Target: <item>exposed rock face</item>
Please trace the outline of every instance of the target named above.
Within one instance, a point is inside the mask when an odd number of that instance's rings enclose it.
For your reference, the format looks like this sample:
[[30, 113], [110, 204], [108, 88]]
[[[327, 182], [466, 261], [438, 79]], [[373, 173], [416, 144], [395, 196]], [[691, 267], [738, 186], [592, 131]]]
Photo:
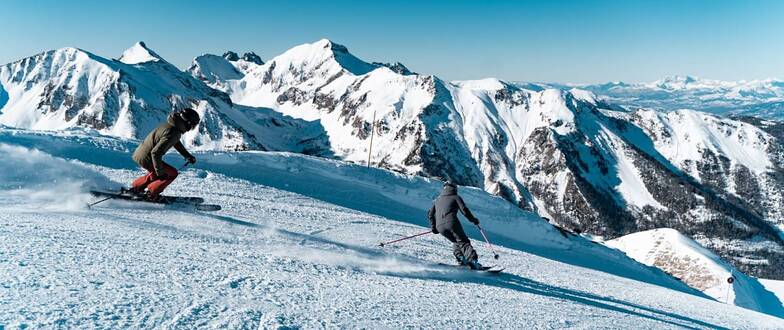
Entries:
[[372, 64], [380, 66], [384, 66], [397, 73], [403, 75], [415, 75], [418, 73], [410, 71], [406, 66], [399, 62], [389, 63], [373, 62]]
[[260, 56], [256, 54], [253, 52], [248, 52], [244, 54], [243, 53], [242, 60], [259, 65], [265, 64], [264, 63]]
[[239, 56], [236, 52], [230, 51], [228, 51], [224, 53], [222, 57], [229, 61], [233, 61], [232, 62], [239, 60]]

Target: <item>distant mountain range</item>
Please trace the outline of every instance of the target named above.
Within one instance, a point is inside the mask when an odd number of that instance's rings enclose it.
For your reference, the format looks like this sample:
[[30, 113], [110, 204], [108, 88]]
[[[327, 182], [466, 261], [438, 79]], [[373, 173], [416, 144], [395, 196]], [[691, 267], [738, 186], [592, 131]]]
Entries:
[[745, 81], [726, 81], [703, 79], [690, 76], [669, 76], [659, 80], [648, 83], [632, 83], [616, 82], [588, 85], [530, 84], [536, 86], [563, 88], [578, 88], [590, 91], [600, 96], [603, 100], [632, 109], [645, 108], [667, 111], [689, 109], [724, 115], [733, 115], [754, 116], [759, 118], [780, 120], [784, 119], [784, 81], [772, 79]]
[[[0, 124], [20, 128], [58, 130], [81, 126], [114, 136], [140, 138], [171, 110], [187, 106], [196, 107], [205, 119], [198, 129], [185, 137], [191, 147], [216, 150], [282, 150], [336, 158], [358, 163], [367, 163], [401, 172], [452, 180], [460, 184], [478, 187], [546, 217], [567, 230], [611, 238], [663, 226], [680, 231], [721, 256], [744, 273], [784, 280], [784, 150], [775, 123], [747, 117], [732, 119], [691, 110], [665, 112], [636, 108], [632, 100], [653, 98], [617, 96], [637, 88], [627, 84], [583, 86], [513, 83], [493, 79], [447, 82], [435, 76], [417, 74], [400, 63], [389, 64], [363, 61], [329, 39], [299, 46], [266, 61], [255, 54], [200, 55], [184, 73], [139, 42], [114, 61], [73, 48], [50, 51], [0, 67]], [[639, 90], [655, 90], [695, 95], [699, 79], [672, 78]], [[740, 98], [761, 98], [764, 93], [761, 88], [753, 94], [736, 85]]]

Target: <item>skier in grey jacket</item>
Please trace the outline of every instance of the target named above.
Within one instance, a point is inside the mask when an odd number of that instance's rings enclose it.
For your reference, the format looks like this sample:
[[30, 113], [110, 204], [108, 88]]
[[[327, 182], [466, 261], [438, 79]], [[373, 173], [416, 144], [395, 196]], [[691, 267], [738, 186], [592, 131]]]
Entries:
[[478, 262], [478, 257], [458, 218], [457, 213], [459, 210], [473, 224], [478, 225], [479, 221], [466, 206], [461, 197], [457, 195], [457, 186], [451, 182], [446, 181], [442, 192], [434, 202], [428, 213], [428, 217], [431, 227], [433, 233], [438, 234], [439, 233], [453, 243], [453, 253], [458, 262], [463, 265], [467, 265], [474, 269], [480, 269], [482, 266]]

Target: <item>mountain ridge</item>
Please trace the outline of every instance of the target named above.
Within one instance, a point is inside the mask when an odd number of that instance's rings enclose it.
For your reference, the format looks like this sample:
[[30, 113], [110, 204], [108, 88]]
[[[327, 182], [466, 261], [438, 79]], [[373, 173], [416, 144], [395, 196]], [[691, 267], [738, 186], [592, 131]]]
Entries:
[[[124, 73], [145, 82], [187, 83], [172, 102], [161, 103], [156, 116], [164, 115], [185, 96], [201, 100], [205, 112], [227, 120], [216, 125], [236, 134], [232, 144], [210, 144], [194, 139], [206, 148], [230, 150], [234, 144], [249, 149], [307, 152], [367, 165], [368, 155], [372, 164], [404, 173], [447, 179], [479, 188], [506, 199], [524, 209], [536, 211], [566, 229], [612, 238], [647, 229], [672, 226], [700, 242], [746, 273], [784, 279], [784, 248], [779, 223], [784, 204], [776, 190], [782, 169], [780, 141], [755, 126], [707, 115], [655, 116], [644, 111], [629, 111], [590, 91], [573, 88], [550, 88], [545, 85], [508, 83], [497, 79], [449, 82], [434, 76], [395, 71], [387, 66], [366, 62], [352, 55], [346, 47], [325, 39], [298, 46], [260, 64], [231, 56], [204, 55], [197, 57], [187, 74], [162, 61], [150, 61], [121, 68]], [[747, 149], [762, 165], [755, 167], [743, 162], [746, 156], [730, 154], [729, 149]], [[695, 143], [699, 146], [684, 158], [673, 147]], [[203, 127], [195, 137], [206, 140], [222, 131]], [[3, 106], [0, 122], [12, 126], [32, 128], [3, 118], [8, 107]], [[0, 85], [9, 86], [9, 80], [0, 68]], [[732, 148], [715, 147], [715, 138], [726, 135], [721, 142]], [[160, 94], [150, 93], [151, 97], [139, 95], [143, 100], [156, 101]], [[73, 125], [96, 127], [87, 121]], [[155, 77], [136, 73], [154, 71]], [[62, 77], [69, 77], [70, 70], [62, 70]], [[709, 132], [684, 139], [695, 132]], [[58, 106], [58, 114], [69, 111]], [[8, 97], [17, 103], [17, 94]]]
[[[775, 224], [781, 204], [772, 205], [775, 215], [762, 220], [722, 187], [705, 185], [701, 180], [683, 179], [694, 174], [694, 160], [684, 166], [679, 159], [670, 160], [649, 136], [654, 129], [638, 126], [634, 116], [589, 91], [571, 88], [528, 88], [496, 79], [448, 82], [433, 76], [419, 75], [403, 76], [379, 68], [357, 76], [332, 59], [331, 54], [317, 56], [302, 49], [331, 49], [335, 43], [322, 41], [306, 46], [299, 46], [254, 68], [238, 80], [225, 79], [220, 86], [237, 103], [268, 107], [289, 115], [308, 120], [319, 119], [325, 126], [338, 157], [357, 162], [365, 162], [374, 111], [378, 119], [374, 143], [380, 145], [370, 158], [383, 160], [378, 165], [406, 172], [451, 179], [466, 185], [477, 186], [515, 202], [525, 208], [534, 209], [572, 230], [612, 237], [667, 224], [675, 212], [691, 214], [681, 220], [690, 223], [705, 208], [720, 222], [740, 217], [747, 227], [762, 231], [778, 247], [782, 244]], [[692, 158], [714, 157], [705, 164], [717, 164], [726, 152], [699, 149]], [[680, 197], [696, 194], [687, 205], [666, 195], [667, 190], [693, 189]], [[693, 122], [698, 127], [727, 125], [725, 121], [701, 117]], [[647, 178], [639, 171], [655, 169], [657, 179]], [[757, 157], [770, 158], [760, 144]], [[552, 172], [544, 175], [541, 164], [550, 164]], [[755, 272], [756, 267], [739, 265], [745, 271]], [[410, 95], [417, 95], [421, 102], [411, 103]], [[757, 250], [766, 256], [765, 247], [759, 246]], [[768, 276], [783, 276], [777, 270]], [[704, 227], [697, 231], [704, 234], [709, 228]], [[409, 157], [395, 160], [401, 153]], [[347, 53], [346, 47], [336, 47], [342, 52]], [[684, 224], [679, 229], [690, 232]], [[758, 195], [756, 202], [766, 198]], [[754, 129], [753, 134], [765, 134]]]

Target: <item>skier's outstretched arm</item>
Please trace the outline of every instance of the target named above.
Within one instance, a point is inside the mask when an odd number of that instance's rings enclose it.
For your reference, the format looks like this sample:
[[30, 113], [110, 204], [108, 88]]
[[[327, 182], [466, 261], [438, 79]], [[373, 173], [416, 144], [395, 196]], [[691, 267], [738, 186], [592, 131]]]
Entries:
[[479, 221], [471, 212], [467, 207], [461, 197], [457, 196], [457, 201], [458, 207], [461, 213], [471, 222], [478, 225]]

